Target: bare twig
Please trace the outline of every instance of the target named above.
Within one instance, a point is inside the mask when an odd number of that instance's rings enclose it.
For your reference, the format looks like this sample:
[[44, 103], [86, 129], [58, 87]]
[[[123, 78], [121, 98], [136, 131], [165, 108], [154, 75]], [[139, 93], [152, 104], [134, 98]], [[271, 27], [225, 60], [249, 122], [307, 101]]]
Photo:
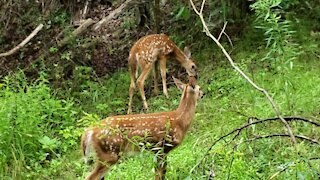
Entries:
[[88, 0], [85, 2], [85, 6], [82, 13], [82, 19], [85, 19], [87, 14], [89, 2]]
[[0, 57], [4, 57], [9, 56], [15, 53], [31, 40], [43, 27], [43, 24], [40, 24], [37, 28], [33, 30], [31, 34], [26, 38], [18, 45], [9, 51], [4, 53], [2, 53], [1, 52]]
[[221, 37], [224, 32], [228, 22], [225, 22], [222, 30], [219, 35], [217, 39], [219, 41]]
[[227, 38], [232, 48], [233, 48], [233, 44], [232, 41], [226, 32], [223, 32], [223, 33]]
[[[260, 124], [269, 121], [281, 121], [278, 117], [270, 118], [265, 119], [261, 120], [258, 119], [253, 117], [249, 117], [252, 119], [257, 119], [257, 121], [254, 121], [250, 123], [248, 123], [240, 127], [235, 129], [228, 133], [220, 137], [212, 143], [210, 147], [206, 152], [202, 158], [191, 170], [191, 172], [197, 167], [200, 165], [200, 164], [209, 153], [216, 144], [227, 137], [237, 132], [235, 136], [228, 142], [230, 142], [237, 138], [240, 134], [242, 130], [247, 128], [251, 126], [256, 124]], [[320, 123], [301, 117], [295, 117], [292, 116], [288, 117], [284, 117], [282, 118], [286, 121], [299, 121], [307, 123], [309, 123], [315, 126], [320, 127]]]
[[[288, 116], [286, 117], [282, 117], [287, 121], [300, 121], [304, 122], [309, 123], [311, 124], [319, 127], [320, 125], [320, 123], [318, 122], [313, 121], [302, 117]], [[277, 117], [273, 117], [275, 118], [268, 118], [260, 121], [270, 121], [279, 120], [279, 118]]]
[[[259, 139], [263, 139], [277, 137], [290, 137], [290, 135], [288, 134], [269, 134], [271, 135], [257, 136], [257, 137], [245, 140], [235, 145], [235, 146], [239, 146], [240, 144], [254, 141]], [[313, 139], [310, 138], [302, 135], [293, 135], [298, 139], [305, 140], [310, 142], [311, 143], [320, 145], [318, 144], [320, 144], [317, 140]]]
[[[203, 25], [204, 31], [206, 34], [208, 36], [217, 44], [224, 54], [230, 63], [233, 68], [241, 75], [255, 88], [259, 91], [263, 93], [267, 98], [272, 106], [275, 113], [277, 117], [279, 117], [284, 124], [287, 129], [287, 130], [290, 135], [291, 139], [294, 144], [296, 144], [296, 140], [291, 128], [289, 124], [284, 120], [278, 107], [271, 96], [269, 94], [266, 90], [260, 87], [251, 80], [238, 66], [236, 66], [234, 62], [230, 56], [224, 48], [216, 38], [211, 34], [209, 29], [205, 21], [203, 16], [202, 11], [201, 11], [200, 12], [197, 9], [194, 4], [192, 0], [190, 0], [191, 6], [192, 4], [193, 9], [197, 14], [200, 18]], [[205, 6], [204, 5], [205, 0], [203, 0], [202, 6]], [[201, 8], [201, 10], [202, 10], [204, 8], [202, 7]]]
[[[244, 125], [238, 128], [237, 128], [223, 136], [222, 136], [213, 143], [208, 150], [207, 153], [212, 150], [212, 149], [216, 143], [217, 143], [221, 140], [236, 132], [238, 133], [231, 139], [233, 140], [239, 135], [242, 130], [248, 127], [256, 124], [260, 124], [269, 121], [274, 121], [281, 120], [277, 117], [273, 118], [269, 118], [252, 122]], [[282, 118], [286, 121], [300, 121], [312, 124], [313, 125], [320, 127], [320, 123], [313, 121], [310, 120], [305, 118], [299, 117], [284, 117]]]

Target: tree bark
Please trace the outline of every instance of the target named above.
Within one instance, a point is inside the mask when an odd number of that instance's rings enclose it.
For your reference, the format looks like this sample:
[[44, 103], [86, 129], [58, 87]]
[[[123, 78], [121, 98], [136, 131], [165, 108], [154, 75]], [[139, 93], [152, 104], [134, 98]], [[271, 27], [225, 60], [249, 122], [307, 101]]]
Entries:
[[159, 33], [160, 31], [160, 16], [161, 18], [160, 9], [160, 0], [154, 0], [154, 21], [155, 19], [154, 29], [155, 33]]

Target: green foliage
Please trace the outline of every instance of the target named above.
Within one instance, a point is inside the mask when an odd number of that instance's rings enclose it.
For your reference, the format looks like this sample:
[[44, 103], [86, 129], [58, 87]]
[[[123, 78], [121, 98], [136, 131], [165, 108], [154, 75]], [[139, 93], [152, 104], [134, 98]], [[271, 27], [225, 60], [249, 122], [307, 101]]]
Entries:
[[79, 66], [75, 68], [72, 79], [68, 81], [65, 81], [64, 87], [66, 87], [69, 89], [62, 89], [58, 95], [64, 98], [73, 97], [75, 102], [79, 105], [81, 109], [85, 112], [96, 114], [100, 116], [106, 116], [112, 114], [125, 114], [127, 101], [128, 87], [125, 85], [129, 85], [129, 75], [124, 73], [120, 71], [116, 73], [111, 77], [107, 77], [103, 80], [97, 78], [93, 71], [91, 67]]
[[[285, 132], [282, 123], [259, 124], [243, 132], [228, 145], [224, 142], [217, 143], [200, 164], [195, 167], [212, 143], [221, 136], [247, 122], [248, 117], [253, 116], [262, 118], [275, 116], [270, 105], [262, 94], [254, 89], [230, 67], [225, 65], [225, 59], [218, 50], [212, 49], [212, 42], [207, 40], [201, 31], [202, 25], [189, 6], [181, 1], [168, 1], [174, 10], [169, 11], [169, 34], [179, 47], [192, 44], [199, 69], [199, 84], [206, 93], [204, 97], [199, 103], [194, 121], [182, 144], [170, 153], [168, 157], [167, 179], [207, 179], [213, 176], [217, 179], [268, 179], [272, 177], [279, 179], [318, 179], [320, 163], [316, 158], [320, 152], [319, 146], [313, 145], [306, 141], [300, 141], [293, 147], [287, 138], [270, 138], [244, 143], [246, 139], [268, 134]], [[79, 140], [84, 128], [110, 115], [125, 114], [128, 99], [129, 77], [127, 70], [119, 71], [112, 75], [98, 78], [91, 67], [75, 65], [74, 49], [69, 49], [61, 52], [52, 65], [57, 68], [56, 79], [62, 79], [66, 63], [72, 64], [71, 78], [63, 81], [58, 89], [53, 89], [47, 73], [40, 73], [40, 78], [32, 82], [22, 73], [3, 79], [0, 84], [0, 179], [84, 179], [91, 169], [80, 160]], [[312, 0], [302, 2], [295, 0], [258, 0], [251, 5], [256, 21], [248, 22], [244, 36], [239, 37], [240, 41], [233, 39], [235, 46], [231, 53], [238, 65], [258, 84], [267, 89], [277, 102], [283, 115], [312, 117], [314, 119], [319, 120], [320, 84], [318, 59], [320, 38], [318, 30], [319, 6]], [[151, 144], [145, 143], [141, 146], [142, 151], [138, 156], [121, 158], [120, 163], [112, 167], [106, 176], [110, 179], [153, 179], [155, 160], [158, 154], [151, 153], [147, 150]], [[220, 31], [219, 27], [225, 20], [229, 22], [227, 28], [233, 23], [246, 22], [246, 16], [242, 16], [243, 10], [239, 5], [248, 1], [219, 1], [211, 0], [205, 8], [204, 13], [209, 26], [213, 30]], [[164, 95], [151, 96], [150, 80], [146, 87], [151, 112], [168, 111], [178, 107], [181, 94], [174, 86], [169, 88], [170, 99], [166, 99]], [[57, 10], [48, 17], [46, 28], [55, 31], [55, 26], [67, 26], [71, 17], [65, 10]], [[319, 140], [319, 128], [303, 123], [291, 123], [294, 133], [307, 136]], [[32, 19], [43, 21], [43, 17], [33, 8], [29, 13], [20, 13], [23, 17], [18, 21]], [[135, 91], [134, 102], [135, 112], [139, 113], [142, 105], [139, 93]], [[131, 29], [136, 27], [132, 19], [128, 18], [122, 24], [122, 28]], [[80, 40], [76, 38], [69, 48], [74, 48], [87, 43], [88, 39]], [[56, 55], [58, 49], [53, 45], [48, 45], [51, 55]], [[117, 54], [114, 47], [109, 47], [108, 54]], [[267, 41], [264, 45], [260, 41], [263, 32]], [[25, 35], [24, 31], [19, 30], [18, 34]], [[270, 69], [269, 59], [273, 62]], [[3, 39], [1, 35], [0, 42], [5, 43]], [[0, 29], [5, 28], [1, 22]], [[266, 45], [266, 50], [260, 47]], [[74, 6], [70, 0], [69, 5]]]
[[190, 13], [191, 15], [190, 9], [186, 8], [188, 7], [183, 6], [177, 9], [178, 10], [177, 13], [173, 13], [176, 14], [174, 18], [177, 20], [183, 19], [182, 20], [186, 21], [190, 19]]
[[[0, 114], [0, 152], [1, 156], [0, 163], [0, 170], [2, 175], [12, 172], [11, 167], [17, 166], [26, 167], [31, 167], [39, 163], [44, 164], [48, 163], [51, 159], [59, 156], [68, 149], [74, 148], [74, 144], [67, 144], [59, 133], [63, 129], [74, 124], [77, 112], [73, 107], [73, 102], [66, 100], [59, 100], [53, 97], [46, 78], [46, 74], [42, 73], [41, 78], [31, 85], [26, 80], [24, 74], [20, 73], [13, 77], [6, 77], [0, 91], [0, 99], [1, 103]], [[19, 171], [16, 178], [21, 175]], [[16, 164], [18, 160], [22, 164]], [[13, 158], [17, 161], [12, 161]]]
[[56, 12], [52, 13], [50, 19], [51, 19], [48, 23], [48, 25], [50, 21], [51, 23], [52, 21], [53, 25], [63, 25], [69, 22], [70, 18], [70, 16], [66, 11], [62, 10], [57, 10]]
[[136, 26], [135, 21], [135, 19], [133, 18], [126, 18], [121, 25], [122, 28], [125, 29], [131, 29], [135, 27]]
[[[283, 132], [283, 123], [271, 123], [273, 124], [258, 125], [245, 132], [228, 145], [225, 143], [217, 144], [199, 167], [192, 171], [193, 177], [199, 177], [205, 173], [207, 178], [210, 174], [215, 174], [217, 179], [268, 179], [273, 175], [279, 179], [289, 179], [295, 177], [297, 173], [300, 177], [310, 179], [316, 179], [319, 173], [319, 161], [309, 159], [318, 156], [320, 150], [319, 146], [310, 144], [309, 142], [301, 142], [297, 147], [293, 147], [288, 143], [288, 139], [279, 138], [259, 140], [251, 143], [241, 143], [246, 139], [261, 135]], [[205, 90], [207, 99], [199, 103], [198, 112], [202, 111], [201, 115], [197, 118], [201, 124], [199, 128], [205, 132], [198, 132], [200, 137], [207, 132], [220, 136], [227, 133], [231, 126], [235, 128], [245, 123], [246, 118], [251, 116], [263, 118], [275, 116], [273, 111], [270, 105], [262, 94], [253, 88], [231, 68], [226, 67], [220, 62], [218, 70], [208, 66], [202, 69], [202, 74], [207, 74], [202, 79], [201, 85]], [[283, 115], [294, 116], [302, 116], [306, 117], [313, 116], [317, 122], [318, 116], [314, 114], [318, 112], [320, 99], [315, 95], [319, 93], [319, 79], [317, 75], [319, 62], [312, 60], [304, 61], [298, 56], [296, 60], [292, 60], [289, 69], [287, 64], [278, 64], [279, 68], [285, 69], [285, 73], [265, 69], [263, 64], [258, 63], [254, 60], [260, 56], [252, 52], [243, 51], [243, 48], [239, 47], [239, 52], [235, 51], [233, 56], [237, 61], [237, 65], [246, 72], [250, 72], [250, 77], [259, 85], [267, 89], [271, 95], [272, 94], [280, 108]], [[314, 127], [309, 124], [297, 123], [290, 123], [296, 134], [302, 134], [317, 139], [319, 138], [319, 127]], [[306, 42], [301, 46], [307, 49], [315, 44], [312, 39], [313, 43]], [[284, 54], [284, 59], [288, 58], [289, 54]], [[223, 59], [224, 57], [217, 56], [216, 59]], [[258, 53], [264, 54], [264, 50]], [[214, 71], [211, 76], [207, 75]], [[236, 146], [239, 142], [240, 146]]]
[[[296, 0], [292, 0], [289, 2], [282, 2], [282, 0], [259, 0], [252, 4], [251, 7], [255, 12], [256, 18], [256, 28], [261, 29], [266, 37], [268, 52], [264, 59], [270, 59], [274, 61], [279, 60], [283, 63], [288, 62], [298, 57], [299, 53], [299, 48], [298, 44], [294, 42], [294, 36], [296, 32], [292, 28], [292, 22], [286, 18], [286, 10], [282, 7], [284, 3], [287, 9], [292, 3], [296, 2]], [[286, 57], [286, 59], [283, 58]]]
[[49, 52], [52, 53], [56, 53], [58, 50], [58, 48], [54, 47], [50, 47]]

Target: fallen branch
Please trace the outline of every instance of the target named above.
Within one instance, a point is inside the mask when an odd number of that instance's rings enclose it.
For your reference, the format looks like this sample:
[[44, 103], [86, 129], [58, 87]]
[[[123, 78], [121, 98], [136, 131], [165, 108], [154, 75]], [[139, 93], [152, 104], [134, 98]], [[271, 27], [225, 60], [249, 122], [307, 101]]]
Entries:
[[200, 18], [203, 25], [204, 31], [206, 34], [208, 36], [217, 44], [227, 58], [233, 68], [256, 89], [261, 92], [266, 96], [273, 108], [277, 117], [282, 121], [287, 129], [287, 130], [290, 135], [293, 144], [296, 144], [296, 140], [291, 128], [289, 124], [284, 120], [278, 107], [271, 96], [269, 94], [266, 90], [260, 87], [251, 80], [238, 66], [236, 66], [234, 62], [230, 56], [221, 44], [210, 32], [204, 19], [202, 11], [203, 11], [204, 5], [206, 0], [203, 0], [200, 11], [198, 11], [194, 4], [192, 0], [190, 0], [191, 6], [192, 4], [193, 9]]
[[[217, 143], [231, 135], [237, 132], [237, 133], [229, 142], [233, 141], [237, 137], [240, 135], [241, 131], [253, 125], [264, 123], [270, 121], [281, 121], [278, 117], [270, 118], [265, 119], [261, 120], [258, 119], [253, 117], [249, 117], [252, 119], [254, 119], [258, 120], [250, 123], [248, 123], [240, 127], [235, 129], [228, 133], [220, 137], [212, 143], [210, 147], [206, 152], [202, 158], [200, 160], [191, 170], [191, 172], [197, 167], [200, 165], [200, 164], [213, 148]], [[290, 116], [286, 117], [283, 117], [284, 120], [289, 122], [294, 121], [298, 121], [308, 123], [318, 127], [320, 127], [320, 123], [301, 117], [295, 117]], [[300, 138], [299, 136], [298, 138]], [[308, 139], [310, 139], [309, 137]]]
[[[290, 137], [290, 135], [288, 134], [269, 134], [271, 135], [257, 136], [257, 137], [245, 140], [235, 145], [235, 147], [236, 147], [243, 143], [251, 142], [256, 140], [269, 138], [278, 137]], [[301, 135], [293, 135], [298, 139], [305, 140], [310, 142], [311, 143], [320, 145], [320, 144], [317, 140], [309, 138], [305, 136]]]
[[31, 34], [26, 38], [18, 45], [9, 51], [4, 53], [2, 53], [1, 52], [0, 57], [4, 57], [9, 56], [15, 53], [31, 40], [43, 27], [43, 24], [39, 24], [37, 28], [33, 30]]
[[89, 18], [76, 29], [71, 33], [72, 34], [66, 37], [62, 40], [59, 42], [58, 43], [58, 47], [60, 47], [60, 48], [64, 46], [73, 38], [78, 36], [87, 30], [95, 21], [90, 18]]
[[[206, 156], [212, 149], [215, 145], [217, 143], [223, 139], [227, 137], [236, 132], [238, 133], [231, 139], [233, 140], [240, 134], [242, 130], [248, 127], [256, 124], [260, 124], [269, 121], [274, 121], [281, 120], [277, 117], [273, 118], [271, 118], [255, 121], [244, 125], [238, 128], [237, 128], [221, 137], [215, 141], [214, 142], [207, 151], [208, 152], [204, 155]], [[320, 127], [320, 123], [313, 121], [310, 120], [305, 118], [299, 117], [283, 117], [285, 121], [300, 121], [312, 124], [313, 125]], [[258, 118], [253, 118], [256, 119]]]
[[[295, 121], [300, 121], [304, 122], [309, 123], [311, 124], [319, 127], [320, 125], [320, 123], [318, 122], [313, 121], [302, 117], [286, 116], [288, 117], [282, 117], [287, 121], [293, 121], [297, 120]], [[260, 121], [270, 121], [279, 120], [279, 118], [277, 117], [273, 117], [275, 118], [268, 118]]]
[[[251, 122], [242, 126], [243, 127], [238, 128], [227, 134], [228, 135], [224, 137], [226, 137], [232, 134], [237, 131], [237, 133], [230, 141], [230, 142], [237, 138], [240, 134], [242, 130], [250, 126], [257, 124], [263, 123], [269, 121], [275, 121], [282, 120], [277, 117], [264, 119], [262, 120], [258, 120], [257, 118], [251, 117], [248, 119], [255, 119], [259, 121], [257, 121]], [[320, 127], [320, 123], [313, 121], [310, 120], [305, 118], [299, 117], [295, 117], [287, 116], [289, 117], [284, 117], [282, 118], [286, 121], [299, 121], [312, 124], [313, 125]], [[208, 151], [208, 152], [212, 149], [214, 145], [212, 145]]]
[[120, 5], [121, 6], [111, 12], [108, 16], [104, 17], [104, 18], [94, 25], [92, 29], [95, 31], [99, 29], [104, 23], [108, 22], [113, 19], [117, 17], [128, 7], [129, 3], [130, 3], [134, 0], [128, 0], [126, 1]]

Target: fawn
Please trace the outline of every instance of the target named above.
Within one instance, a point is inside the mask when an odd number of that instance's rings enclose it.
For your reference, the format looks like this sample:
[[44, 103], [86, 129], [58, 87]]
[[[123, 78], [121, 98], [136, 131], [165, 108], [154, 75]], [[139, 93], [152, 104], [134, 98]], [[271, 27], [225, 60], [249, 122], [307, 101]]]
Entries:
[[[132, 113], [132, 100], [135, 88], [135, 80], [137, 77], [137, 85], [142, 97], [144, 110], [148, 111], [148, 106], [145, 95], [144, 88], [144, 83], [152, 68], [153, 69], [154, 85], [154, 89], [156, 93], [158, 93], [157, 72], [156, 62], [159, 61], [161, 75], [162, 79], [163, 91], [166, 97], [168, 98], [167, 86], [166, 81], [166, 62], [169, 57], [174, 57], [186, 70], [189, 76], [193, 76], [196, 77], [197, 73], [195, 64], [191, 58], [191, 53], [187, 47], [183, 53], [166, 34], [154, 34], [152, 35], [148, 35], [141, 38], [134, 44], [130, 51], [129, 58], [129, 68], [131, 81], [129, 91], [129, 101], [127, 114]], [[138, 78], [138, 66], [141, 70], [141, 73]]]
[[96, 167], [87, 178], [89, 180], [96, 180], [103, 179], [105, 173], [109, 167], [117, 162], [122, 154], [135, 151], [139, 151], [139, 144], [148, 142], [147, 143], [151, 144], [150, 150], [157, 152], [157, 160], [156, 175], [155, 179], [163, 179], [166, 172], [166, 155], [181, 143], [192, 121], [195, 111], [198, 99], [202, 97], [203, 93], [200, 89], [200, 86], [196, 84], [196, 81], [194, 77], [189, 77], [189, 84], [183, 84], [180, 80], [173, 78], [176, 85], [183, 93], [178, 108], [172, 111], [147, 114], [124, 115], [108, 117], [92, 127], [88, 128], [82, 136], [81, 143], [82, 152], [86, 162], [91, 151], [95, 152], [96, 162]]

